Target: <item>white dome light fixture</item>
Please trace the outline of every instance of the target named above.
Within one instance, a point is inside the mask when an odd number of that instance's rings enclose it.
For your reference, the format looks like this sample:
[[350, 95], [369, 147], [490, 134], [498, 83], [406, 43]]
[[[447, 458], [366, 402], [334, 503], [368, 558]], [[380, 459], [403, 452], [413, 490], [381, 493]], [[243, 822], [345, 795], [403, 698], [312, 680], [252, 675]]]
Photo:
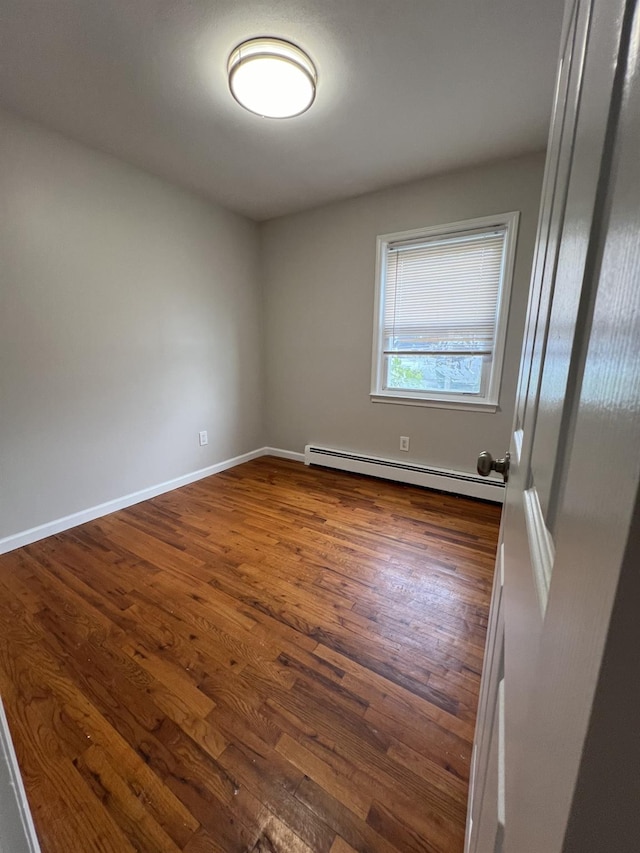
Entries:
[[261, 37], [243, 42], [232, 51], [228, 63], [228, 75], [230, 91], [238, 103], [249, 111], [263, 117], [274, 118], [288, 118], [303, 114], [312, 104], [316, 95], [317, 73], [311, 59], [299, 48], [291, 43], [277, 38]]

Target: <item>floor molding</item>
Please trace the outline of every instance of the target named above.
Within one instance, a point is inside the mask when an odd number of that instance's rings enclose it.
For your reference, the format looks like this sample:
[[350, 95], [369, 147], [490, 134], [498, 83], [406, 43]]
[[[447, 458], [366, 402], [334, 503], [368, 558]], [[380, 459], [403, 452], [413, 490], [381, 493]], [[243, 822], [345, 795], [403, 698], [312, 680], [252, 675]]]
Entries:
[[307, 463], [313, 463], [342, 470], [371, 475], [393, 480], [485, 499], [501, 503], [504, 491], [501, 483], [483, 481], [473, 476], [436, 469], [426, 469], [421, 466], [401, 463], [395, 460], [387, 460], [307, 446], [306, 454], [275, 447], [265, 446], [184, 475], [65, 516], [0, 539], [0, 555], [133, 505], [221, 472], [262, 456], [272, 456]]
[[296, 461], [305, 462], [305, 453], [297, 452], [271, 447], [265, 447], [263, 455], [268, 455], [291, 460]]
[[65, 516], [0, 539], [0, 555], [103, 516], [189, 484], [267, 454], [270, 448], [261, 448], [155, 485]]

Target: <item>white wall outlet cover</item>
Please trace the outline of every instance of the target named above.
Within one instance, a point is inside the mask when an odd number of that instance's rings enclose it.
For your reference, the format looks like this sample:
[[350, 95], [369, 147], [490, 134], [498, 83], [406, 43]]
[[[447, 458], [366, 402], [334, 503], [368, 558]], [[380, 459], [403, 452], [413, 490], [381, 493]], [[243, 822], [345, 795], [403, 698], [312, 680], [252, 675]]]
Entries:
[[208, 435], [206, 430], [204, 430], [199, 432], [199, 442], [200, 446], [204, 446], [208, 444]]
[[410, 439], [408, 436], [401, 436], [400, 439], [400, 450], [403, 451], [409, 451]]

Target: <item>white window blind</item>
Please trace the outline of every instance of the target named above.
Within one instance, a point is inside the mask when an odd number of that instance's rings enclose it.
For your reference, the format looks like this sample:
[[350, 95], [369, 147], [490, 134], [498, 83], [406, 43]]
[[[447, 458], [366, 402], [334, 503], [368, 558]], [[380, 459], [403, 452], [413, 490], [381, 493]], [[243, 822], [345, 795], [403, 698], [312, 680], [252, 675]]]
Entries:
[[506, 227], [494, 227], [469, 233], [454, 234], [416, 241], [400, 241], [387, 244], [383, 314], [383, 355], [407, 353], [417, 354], [455, 353], [491, 356], [495, 342], [505, 255]]

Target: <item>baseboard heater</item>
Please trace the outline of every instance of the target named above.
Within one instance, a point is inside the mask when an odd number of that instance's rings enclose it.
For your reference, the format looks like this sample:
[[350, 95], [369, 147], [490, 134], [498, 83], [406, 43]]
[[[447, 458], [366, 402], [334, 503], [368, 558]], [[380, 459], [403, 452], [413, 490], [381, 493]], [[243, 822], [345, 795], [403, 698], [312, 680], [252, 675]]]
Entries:
[[501, 503], [504, 498], [504, 484], [500, 480], [444, 469], [428, 467], [413, 463], [362, 455], [346, 451], [307, 445], [305, 449], [305, 464], [322, 466], [377, 477]]

